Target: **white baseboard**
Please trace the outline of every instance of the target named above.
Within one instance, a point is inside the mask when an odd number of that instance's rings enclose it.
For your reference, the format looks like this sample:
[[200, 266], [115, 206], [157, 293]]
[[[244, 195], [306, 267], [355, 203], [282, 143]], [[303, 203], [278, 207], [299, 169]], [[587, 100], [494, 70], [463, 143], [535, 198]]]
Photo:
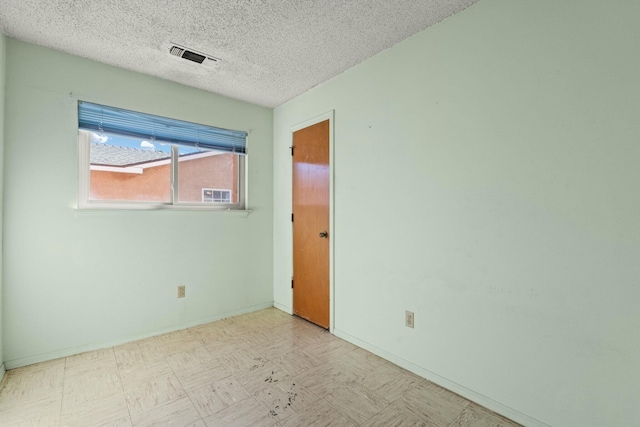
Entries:
[[550, 427], [549, 425], [481, 394], [467, 388], [450, 380], [401, 358], [380, 348], [361, 340], [345, 332], [338, 329], [334, 329], [334, 335], [383, 358], [403, 368], [467, 399], [525, 426], [532, 427]]
[[288, 307], [274, 301], [273, 306], [278, 309], [288, 314], [292, 315], [293, 313], [292, 308], [290, 307]]
[[112, 341], [100, 343], [94, 343], [86, 345], [69, 348], [58, 351], [20, 358], [5, 361], [6, 369], [13, 369], [33, 364], [95, 350], [112, 347], [134, 341], [184, 329], [219, 320], [226, 318], [253, 312], [268, 308], [273, 307], [273, 302], [269, 302], [248, 307], [238, 310], [211, 317], [198, 320], [150, 332], [122, 337]]

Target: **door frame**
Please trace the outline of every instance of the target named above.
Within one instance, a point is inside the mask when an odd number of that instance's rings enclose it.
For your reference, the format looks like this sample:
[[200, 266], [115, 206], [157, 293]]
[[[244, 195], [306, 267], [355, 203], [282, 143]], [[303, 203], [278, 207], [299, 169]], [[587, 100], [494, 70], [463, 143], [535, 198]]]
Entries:
[[[335, 110], [330, 111], [313, 117], [290, 127], [289, 132], [289, 146], [293, 146], [293, 136], [294, 132], [324, 121], [329, 119], [329, 235], [330, 239], [329, 246], [329, 331], [333, 334], [335, 323], [334, 299], [335, 295], [334, 288], [335, 284], [334, 277], [334, 244], [335, 246], [334, 233], [334, 120]], [[290, 268], [290, 275], [293, 279], [293, 224], [291, 224], [292, 229], [291, 238], [289, 243], [292, 253]], [[293, 182], [291, 182], [290, 193], [290, 199], [293, 206]], [[293, 310], [293, 292], [292, 290], [290, 305]], [[293, 175], [293, 169], [291, 169], [291, 178]], [[293, 157], [291, 160], [293, 164]]]

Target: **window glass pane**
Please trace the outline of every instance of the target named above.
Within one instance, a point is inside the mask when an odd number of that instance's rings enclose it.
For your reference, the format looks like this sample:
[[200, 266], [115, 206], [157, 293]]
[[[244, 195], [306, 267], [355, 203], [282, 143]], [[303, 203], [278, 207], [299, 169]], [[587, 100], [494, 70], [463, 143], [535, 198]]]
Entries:
[[179, 154], [178, 173], [178, 201], [184, 203], [238, 203], [239, 156], [237, 154], [201, 149], [195, 152], [193, 148], [186, 147], [193, 151]]
[[90, 133], [90, 166], [89, 199], [94, 200], [114, 200], [137, 201], [170, 202], [171, 166], [171, 145], [152, 141], [110, 134]]

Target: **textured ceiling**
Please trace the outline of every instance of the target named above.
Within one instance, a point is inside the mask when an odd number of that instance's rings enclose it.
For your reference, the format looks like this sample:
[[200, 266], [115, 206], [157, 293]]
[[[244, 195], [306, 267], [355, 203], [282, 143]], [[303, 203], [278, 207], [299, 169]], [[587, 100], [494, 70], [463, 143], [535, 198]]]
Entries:
[[[268, 107], [277, 106], [385, 49], [465, 8], [478, 0], [119, 0], [0, 0], [0, 29], [7, 36], [154, 76]], [[222, 59], [210, 67], [168, 55], [168, 45], [171, 41]]]

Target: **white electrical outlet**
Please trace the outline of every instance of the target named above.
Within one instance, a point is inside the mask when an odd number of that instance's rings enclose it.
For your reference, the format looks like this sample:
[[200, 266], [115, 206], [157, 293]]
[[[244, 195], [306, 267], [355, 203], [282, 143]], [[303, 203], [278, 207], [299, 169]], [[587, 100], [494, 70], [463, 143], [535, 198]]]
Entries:
[[177, 297], [180, 298], [184, 298], [185, 296], [185, 287], [184, 285], [180, 285], [179, 287], [178, 285], [178, 290]]
[[410, 328], [414, 328], [414, 313], [410, 311], [405, 311], [405, 326], [406, 326]]

